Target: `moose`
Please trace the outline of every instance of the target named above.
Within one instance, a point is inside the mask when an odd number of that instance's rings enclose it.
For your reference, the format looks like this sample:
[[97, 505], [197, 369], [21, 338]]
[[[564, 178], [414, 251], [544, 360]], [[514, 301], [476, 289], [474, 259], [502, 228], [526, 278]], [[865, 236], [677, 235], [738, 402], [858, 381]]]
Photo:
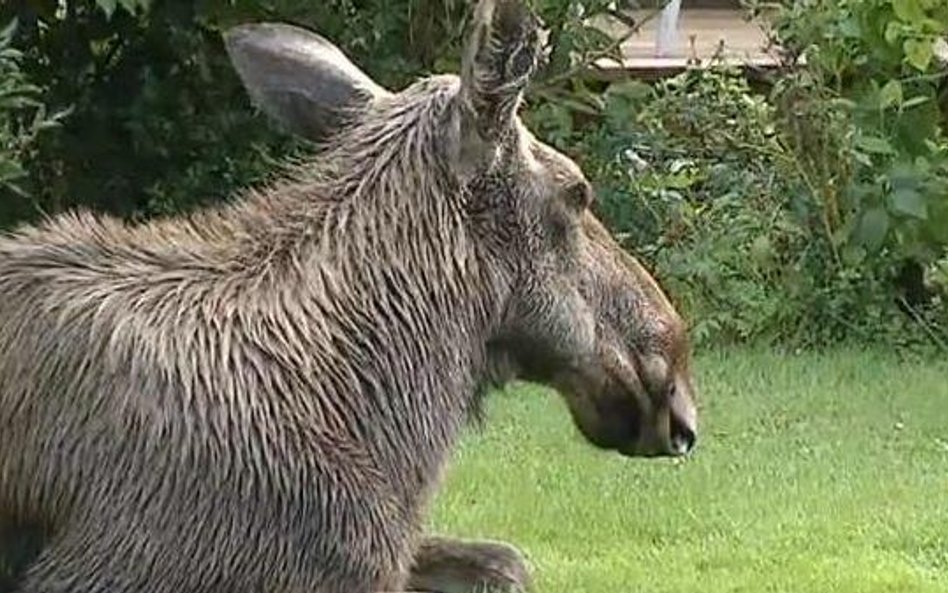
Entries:
[[132, 222], [86, 211], [63, 212], [0, 237], [0, 550], [12, 590], [21, 593], [375, 593], [383, 591], [521, 591], [533, 587], [524, 554], [502, 541], [455, 539], [423, 532], [423, 521], [452, 449], [493, 388], [517, 379], [541, 383], [559, 391], [580, 434], [595, 447], [633, 458], [687, 456], [696, 442], [697, 416], [686, 326], [656, 281], [617, 243], [593, 213], [594, 190], [574, 161], [533, 137], [517, 113], [540, 58], [540, 21], [520, 0], [482, 0], [475, 8], [459, 75], [432, 75], [393, 93], [375, 83], [333, 45], [312, 31], [281, 23], [243, 24], [225, 32], [225, 46], [250, 99], [281, 126], [318, 147], [310, 159], [222, 204], [185, 215]]

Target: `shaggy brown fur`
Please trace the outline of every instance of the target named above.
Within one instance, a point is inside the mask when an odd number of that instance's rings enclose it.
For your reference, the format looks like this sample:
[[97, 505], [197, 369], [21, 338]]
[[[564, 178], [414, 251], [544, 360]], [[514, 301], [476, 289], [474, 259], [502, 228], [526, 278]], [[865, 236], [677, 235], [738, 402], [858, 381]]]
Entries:
[[17, 592], [189, 593], [274, 592], [362, 593], [477, 580], [520, 588], [526, 579], [522, 559], [507, 547], [419, 538], [419, 526], [448, 455], [485, 389], [515, 377], [541, 381], [561, 389], [580, 430], [595, 444], [631, 455], [681, 454], [690, 448], [695, 431], [685, 330], [655, 283], [587, 211], [590, 188], [573, 162], [532, 138], [514, 116], [520, 93], [534, 66], [534, 23], [515, 1], [482, 2], [464, 77], [430, 77], [397, 94], [381, 94], [353, 112], [356, 121], [336, 134], [319, 157], [286, 179], [216, 210], [134, 226], [86, 213], [66, 214], [0, 239], [0, 531], [1, 547], [16, 548], [21, 525], [43, 530], [42, 549], [19, 579]]

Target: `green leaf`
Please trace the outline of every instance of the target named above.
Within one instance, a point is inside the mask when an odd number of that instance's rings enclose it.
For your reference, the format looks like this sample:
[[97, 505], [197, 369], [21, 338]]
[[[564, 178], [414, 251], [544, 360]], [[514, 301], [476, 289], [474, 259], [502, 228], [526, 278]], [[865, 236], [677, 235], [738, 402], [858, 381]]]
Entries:
[[856, 145], [863, 150], [870, 153], [879, 154], [894, 154], [894, 150], [889, 142], [884, 138], [873, 136], [860, 136], [856, 141]]
[[872, 160], [869, 156], [862, 152], [858, 151], [853, 151], [852, 153], [855, 160], [859, 163], [867, 167], [871, 167], [873, 164]]
[[606, 96], [621, 96], [630, 98], [634, 100], [642, 100], [648, 98], [653, 91], [651, 86], [638, 80], [632, 80], [624, 81], [610, 84], [606, 91]]
[[114, 12], [118, 4], [118, 0], [96, 0], [96, 5], [103, 10], [108, 18], [110, 18]]
[[905, 26], [897, 21], [891, 20], [893, 21], [889, 21], [884, 32], [884, 38], [888, 44], [894, 45], [901, 36]]
[[21, 166], [20, 164], [11, 160], [2, 159], [0, 162], [0, 183], [6, 183], [24, 176], [26, 172]]
[[599, 114], [598, 108], [587, 103], [582, 101], [583, 97], [577, 94], [572, 96], [561, 96], [557, 98], [557, 103], [563, 106], [579, 112], [595, 116]]
[[18, 25], [18, 18], [14, 17], [0, 32], [0, 47], [5, 47], [11, 42], [13, 35], [17, 29]]
[[901, 84], [898, 80], [891, 80], [883, 86], [880, 92], [880, 105], [883, 110], [894, 105], [899, 107], [903, 101], [903, 92]]
[[864, 212], [856, 232], [856, 240], [870, 251], [877, 251], [882, 245], [889, 228], [889, 217], [886, 211], [882, 208], [873, 208]]
[[118, 0], [118, 3], [127, 11], [131, 14], [135, 14], [139, 8], [144, 9], [149, 8], [150, 0]]
[[862, 34], [860, 25], [857, 19], [853, 16], [849, 16], [841, 21], [839, 24], [840, 33], [845, 37], [850, 38], [859, 38]]
[[925, 15], [922, 7], [917, 0], [892, 0], [893, 9], [897, 17], [903, 21], [915, 24], [924, 19]]
[[858, 108], [859, 104], [855, 101], [851, 99], [843, 97], [837, 97], [829, 100], [830, 104], [844, 109], [851, 110]]
[[912, 38], [904, 40], [903, 47], [906, 60], [910, 65], [921, 71], [926, 71], [932, 61], [933, 53], [932, 42], [926, 39], [922, 40]]
[[866, 249], [857, 245], [846, 245], [842, 250], [841, 254], [845, 263], [851, 266], [858, 266], [864, 261], [867, 254]]
[[[948, 26], [943, 18], [939, 18], [934, 12], [931, 12], [919, 23], [916, 28], [929, 32], [940, 33], [948, 32]], [[948, 17], [948, 10], [943, 15]], [[928, 9], [932, 8], [930, 5]]]
[[928, 216], [927, 208], [924, 197], [920, 192], [910, 187], [901, 187], [894, 190], [889, 197], [889, 203], [890, 207], [894, 212], [906, 215], [921, 220], [927, 220]]
[[5, 187], [12, 192], [17, 195], [24, 198], [28, 198], [30, 193], [20, 185], [11, 181], [5, 182]]
[[750, 247], [750, 254], [753, 260], [758, 266], [765, 267], [769, 266], [773, 261], [775, 255], [773, 246], [769, 238], [765, 234], [755, 238]]
[[923, 95], [918, 95], [907, 100], [902, 103], [902, 108], [906, 109], [920, 105], [925, 103], [932, 99], [931, 97]]

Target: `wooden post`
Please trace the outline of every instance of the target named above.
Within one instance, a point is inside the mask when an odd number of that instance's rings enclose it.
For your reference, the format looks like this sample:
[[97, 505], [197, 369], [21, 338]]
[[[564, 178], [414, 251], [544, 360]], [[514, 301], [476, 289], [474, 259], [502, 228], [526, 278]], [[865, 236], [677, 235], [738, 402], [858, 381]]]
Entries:
[[661, 12], [656, 39], [656, 46], [655, 53], [656, 57], [665, 57], [670, 54], [677, 40], [678, 27], [680, 15], [680, 10], [681, 0], [670, 0], [665, 6]]

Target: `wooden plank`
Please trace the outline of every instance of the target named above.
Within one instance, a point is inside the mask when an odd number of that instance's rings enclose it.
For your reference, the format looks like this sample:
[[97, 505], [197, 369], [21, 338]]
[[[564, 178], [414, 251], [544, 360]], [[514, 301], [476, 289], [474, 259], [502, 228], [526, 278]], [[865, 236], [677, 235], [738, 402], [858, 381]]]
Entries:
[[[683, 59], [669, 58], [671, 59], [651, 59], [639, 61], [631, 60], [620, 65], [614, 62], [598, 64], [596, 68], [587, 70], [584, 74], [588, 79], [604, 82], [614, 82], [629, 79], [635, 79], [645, 81], [654, 81], [674, 76], [690, 68], [705, 68], [709, 66], [707, 62], [695, 65], [689, 63]], [[744, 72], [744, 76], [751, 80], [769, 80], [765, 73], [778, 67], [779, 63], [769, 58], [759, 60], [745, 60], [732, 65]]]
[[[743, 10], [718, 8], [681, 8], [677, 37], [665, 55], [657, 55], [656, 37], [659, 19], [655, 18], [644, 24], [640, 30], [621, 46], [622, 64], [609, 58], [596, 62], [597, 77], [610, 79], [628, 76], [662, 76], [682, 70], [687, 67], [706, 65], [715, 59], [728, 64], [748, 68], [771, 68], [779, 64], [776, 53], [768, 47], [768, 23], [764, 20], [748, 21]], [[596, 24], [615, 37], [627, 34], [629, 27], [611, 19]], [[643, 20], [650, 12], [642, 10], [629, 13], [637, 21]]]

